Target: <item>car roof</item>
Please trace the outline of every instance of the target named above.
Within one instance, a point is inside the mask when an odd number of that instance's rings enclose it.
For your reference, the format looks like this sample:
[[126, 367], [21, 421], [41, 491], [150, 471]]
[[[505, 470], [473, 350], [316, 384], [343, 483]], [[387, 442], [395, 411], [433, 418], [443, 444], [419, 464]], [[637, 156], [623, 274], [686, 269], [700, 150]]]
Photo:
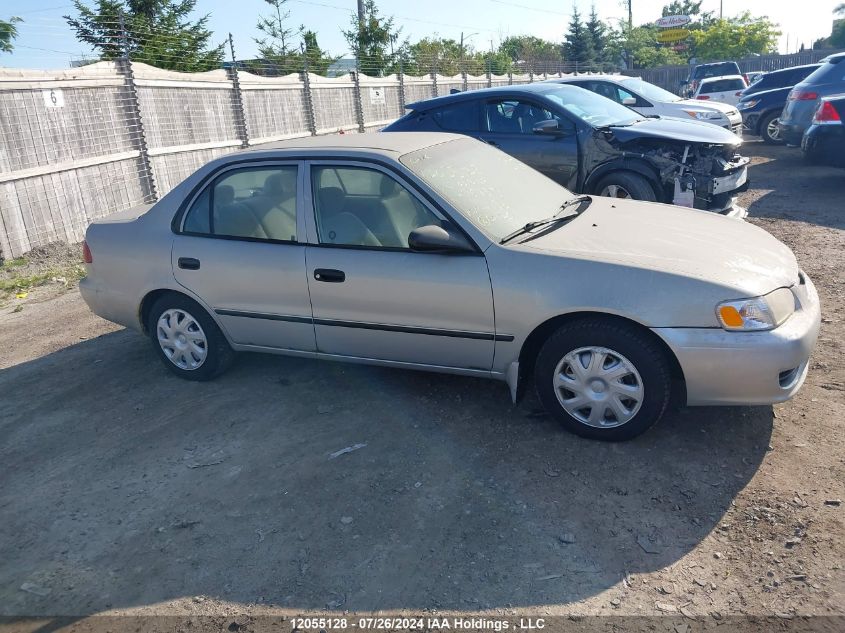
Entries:
[[788, 72], [800, 69], [809, 68], [817, 68], [823, 64], [820, 63], [814, 63], [810, 64], [795, 66], [779, 69], [774, 70], [763, 73], [769, 75]]
[[510, 85], [460, 92], [407, 104], [405, 109], [418, 110], [423, 110], [463, 101], [472, 100], [482, 97], [504, 94], [531, 94], [540, 95], [557, 90], [583, 90], [582, 88], [553, 82], [544, 81], [527, 84]]
[[695, 66], [696, 68], [703, 67], [717, 66], [721, 65], [730, 64], [736, 65], [738, 64], [734, 61], [724, 61], [720, 62], [713, 62], [709, 63], [699, 64]]
[[333, 150], [345, 152], [365, 151], [369, 153], [399, 155], [453, 140], [465, 138], [461, 135], [437, 132], [393, 132], [389, 133], [372, 132], [361, 134], [351, 133], [304, 137], [257, 145], [243, 151], [244, 153], [283, 150]]
[[823, 63], [828, 62], [837, 63], [845, 59], [845, 53], [835, 53], [837, 54], [832, 54], [819, 61]]
[[744, 80], [743, 76], [734, 74], [735, 75], [726, 75], [711, 77], [704, 78], [701, 80], [701, 84], [710, 83], [721, 80], [728, 79], [735, 79]]

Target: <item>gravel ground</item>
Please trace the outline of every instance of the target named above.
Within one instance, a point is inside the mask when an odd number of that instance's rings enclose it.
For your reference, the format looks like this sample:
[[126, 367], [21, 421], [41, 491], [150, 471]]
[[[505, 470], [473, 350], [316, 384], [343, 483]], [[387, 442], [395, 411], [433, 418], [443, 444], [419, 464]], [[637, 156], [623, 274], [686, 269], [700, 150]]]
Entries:
[[[753, 221], [787, 243], [818, 287], [823, 304], [822, 333], [806, 384], [794, 401], [773, 407], [693, 408], [672, 411], [655, 430], [632, 442], [611, 446], [570, 436], [543, 414], [534, 395], [512, 407], [504, 385], [483, 380], [259, 355], [242, 356], [230, 372], [214, 383], [190, 384], [172, 377], [154, 356], [148, 340], [92, 316], [76, 292], [51, 283], [0, 306], [0, 461], [3, 471], [0, 492], [0, 615], [174, 614], [234, 617], [321, 612], [480, 612], [491, 614], [679, 614], [717, 619], [742, 614], [791, 616], [843, 614], [845, 601], [844, 544], [845, 455], [843, 451], [845, 304], [845, 171], [803, 166], [797, 151], [749, 142], [752, 188], [743, 196]], [[358, 444], [366, 445], [332, 460], [329, 453]]]

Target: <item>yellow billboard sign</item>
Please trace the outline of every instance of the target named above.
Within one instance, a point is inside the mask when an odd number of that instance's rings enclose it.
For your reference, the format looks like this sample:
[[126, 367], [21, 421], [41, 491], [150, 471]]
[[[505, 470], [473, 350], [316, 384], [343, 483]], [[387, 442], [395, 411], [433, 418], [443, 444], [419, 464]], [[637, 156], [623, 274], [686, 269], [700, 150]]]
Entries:
[[663, 43], [673, 42], [683, 40], [689, 36], [690, 32], [688, 29], [680, 28], [673, 28], [660, 31], [657, 34], [657, 41]]

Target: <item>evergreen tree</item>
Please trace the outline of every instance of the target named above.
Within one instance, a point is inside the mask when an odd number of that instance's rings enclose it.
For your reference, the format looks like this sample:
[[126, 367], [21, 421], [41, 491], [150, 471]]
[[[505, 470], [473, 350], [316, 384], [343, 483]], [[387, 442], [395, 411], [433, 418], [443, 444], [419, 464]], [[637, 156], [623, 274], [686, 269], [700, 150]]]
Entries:
[[321, 75], [325, 75], [329, 67], [335, 62], [337, 58], [327, 55], [320, 47], [317, 41], [317, 36], [315, 32], [310, 30], [305, 30], [303, 25], [302, 29], [304, 54], [307, 59], [308, 67], [309, 72]]
[[298, 29], [288, 28], [286, 23], [290, 16], [290, 12], [285, 9], [288, 0], [264, 0], [274, 11], [268, 16], [260, 16], [257, 25], [258, 30], [266, 36], [260, 39], [255, 39], [262, 62], [255, 69], [261, 74], [281, 75], [299, 71], [301, 67], [300, 54], [294, 39], [303, 32], [304, 26]]
[[374, 0], [364, 0], [364, 23], [360, 25], [356, 14], [352, 16], [349, 30], [342, 31], [350, 49], [359, 62], [359, 68], [362, 73], [372, 76], [379, 76], [392, 67], [395, 61], [396, 54], [390, 50], [391, 42], [396, 40], [401, 32], [401, 28], [394, 30], [394, 19], [381, 17]]
[[[207, 29], [208, 14], [194, 21], [189, 18], [198, 0], [96, 0], [93, 9], [80, 0], [73, 0], [78, 17], [64, 16], [65, 21], [76, 31], [76, 38], [95, 49], [102, 60], [112, 60], [122, 57], [125, 48], [131, 59], [150, 64], [161, 68], [189, 72], [204, 71], [220, 67], [224, 51], [223, 44], [209, 47], [212, 32]], [[125, 39], [121, 28], [121, 15], [125, 28]]]
[[562, 48], [564, 59], [568, 62], [573, 63], [577, 61], [579, 65], [594, 61], [595, 57], [595, 52], [591, 36], [585, 25], [582, 21], [581, 16], [575, 4], [573, 4], [573, 10], [569, 25], [569, 30], [565, 37], [565, 41]]
[[592, 4], [589, 18], [585, 25], [585, 30], [589, 33], [596, 61], [604, 62], [611, 61], [608, 55], [607, 45], [608, 41], [608, 31], [605, 25], [600, 19], [598, 15], [594, 4]]

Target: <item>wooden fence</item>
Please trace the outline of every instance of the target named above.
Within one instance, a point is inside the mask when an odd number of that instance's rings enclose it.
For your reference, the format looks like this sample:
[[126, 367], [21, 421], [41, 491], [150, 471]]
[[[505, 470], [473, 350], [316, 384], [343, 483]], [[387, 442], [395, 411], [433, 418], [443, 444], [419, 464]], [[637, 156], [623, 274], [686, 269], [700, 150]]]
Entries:
[[162, 70], [142, 63], [100, 62], [79, 68], [57, 71], [0, 69], [0, 259], [16, 257], [37, 246], [56, 241], [79, 242], [91, 220], [137, 205], [157, 200], [204, 163], [227, 152], [271, 141], [312, 135], [377, 130], [403, 114], [405, 104], [458, 90], [531, 82], [534, 75], [449, 75], [368, 77], [357, 73], [333, 79], [306, 73], [266, 78], [233, 69], [188, 74]]

